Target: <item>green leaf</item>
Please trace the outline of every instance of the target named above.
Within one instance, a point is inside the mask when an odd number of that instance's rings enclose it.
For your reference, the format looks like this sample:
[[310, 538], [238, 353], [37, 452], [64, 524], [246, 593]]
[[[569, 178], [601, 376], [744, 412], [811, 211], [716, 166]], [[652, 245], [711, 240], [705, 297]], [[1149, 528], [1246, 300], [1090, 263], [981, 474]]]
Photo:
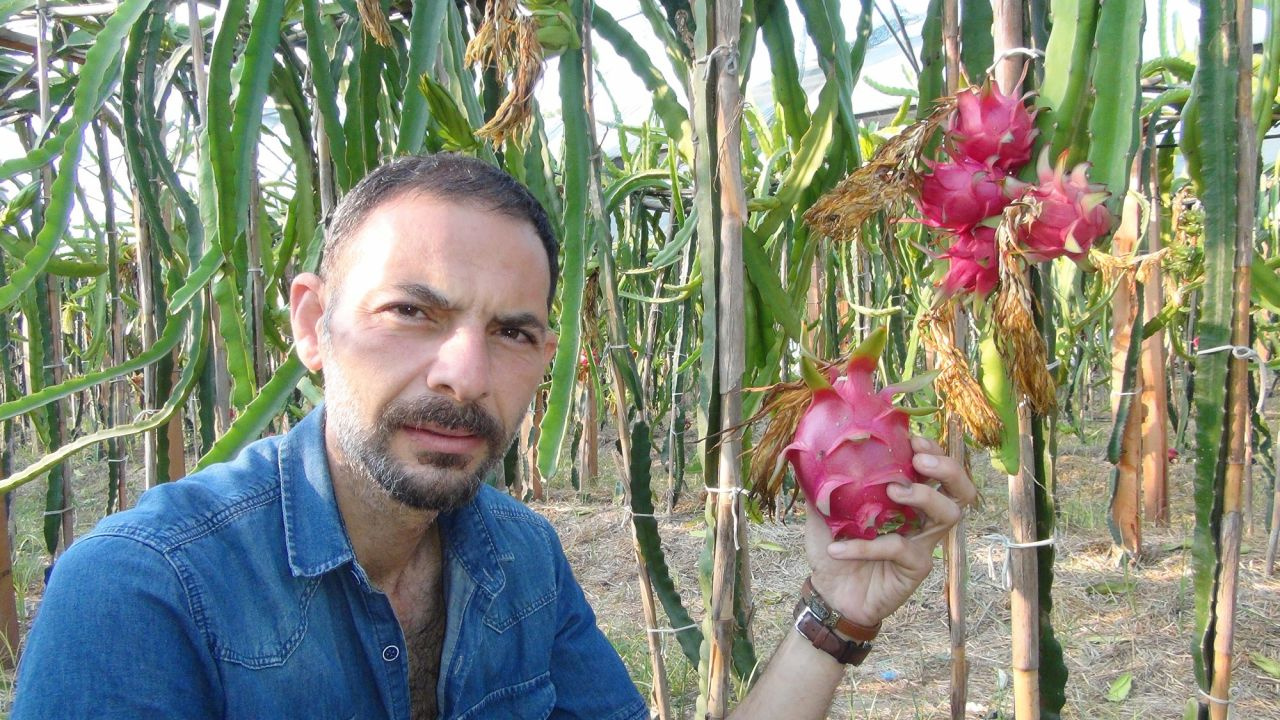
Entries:
[[1271, 677], [1276, 679], [1280, 679], [1280, 661], [1264, 655], [1260, 653], [1251, 653], [1250, 659], [1253, 664]]
[[1131, 673], [1124, 673], [1111, 683], [1106, 699], [1111, 702], [1116, 703], [1124, 701], [1130, 694], [1132, 687], [1133, 678]]

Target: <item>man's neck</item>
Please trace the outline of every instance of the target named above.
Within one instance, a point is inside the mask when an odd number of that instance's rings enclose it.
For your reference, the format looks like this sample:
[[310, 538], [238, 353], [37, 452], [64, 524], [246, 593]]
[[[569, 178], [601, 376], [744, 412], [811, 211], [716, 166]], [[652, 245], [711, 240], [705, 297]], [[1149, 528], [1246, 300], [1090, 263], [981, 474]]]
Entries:
[[385, 592], [392, 593], [408, 570], [421, 572], [425, 566], [438, 573], [441, 555], [440, 539], [434, 523], [439, 512], [411, 508], [390, 498], [380, 487], [374, 487], [368, 479], [353, 471], [330, 450], [329, 463], [336, 501], [358, 562], [374, 585]]

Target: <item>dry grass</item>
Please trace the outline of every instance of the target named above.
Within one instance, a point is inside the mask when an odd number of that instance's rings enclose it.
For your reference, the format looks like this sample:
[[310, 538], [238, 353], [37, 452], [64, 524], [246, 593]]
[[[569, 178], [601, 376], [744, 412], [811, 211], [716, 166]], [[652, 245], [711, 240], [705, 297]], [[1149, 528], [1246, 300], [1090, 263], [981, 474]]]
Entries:
[[[1126, 574], [1114, 562], [1104, 518], [1109, 467], [1104, 459], [1105, 428], [1093, 428], [1085, 443], [1066, 435], [1060, 444], [1058, 507], [1061, 518], [1053, 621], [1070, 670], [1064, 719], [1181, 718], [1185, 703], [1195, 696], [1190, 646], [1194, 615], [1188, 547], [1191, 526], [1190, 465], [1172, 466], [1173, 527], [1145, 529], [1143, 559]], [[849, 671], [829, 717], [885, 720], [947, 717], [950, 668], [942, 573], [935, 570], [915, 597], [886, 623], [877, 648], [862, 667]], [[603, 629], [620, 651], [643, 691], [651, 677], [629, 528], [624, 510], [609, 500], [613, 482], [600, 479], [584, 501], [558, 487], [549, 492], [550, 500], [533, 506], [553, 521]], [[974, 475], [984, 488], [984, 504], [967, 519], [971, 594], [968, 602], [969, 718], [1010, 717], [1011, 707], [1007, 672], [1010, 656], [1008, 600], [999, 580], [1004, 548], [984, 536], [1007, 532], [1004, 477], [992, 471], [983, 456], [973, 458]], [[1233, 684], [1234, 717], [1250, 720], [1280, 720], [1280, 681], [1266, 675], [1248, 659], [1255, 653], [1280, 661], [1280, 577], [1264, 578], [1263, 479], [1258, 478], [1255, 534], [1246, 537], [1241, 566]], [[750, 526], [757, 651], [763, 661], [789, 626], [789, 612], [806, 571], [799, 521]], [[673, 515], [658, 518], [664, 551], [686, 606], [699, 621], [703, 615], [695, 570], [702, 545], [702, 508], [686, 497]], [[43, 503], [42, 488], [31, 485], [16, 491], [14, 505], [20, 603], [28, 613], [37, 602], [44, 561], [39, 519]], [[75, 473], [79, 526], [86, 531], [101, 514], [106, 483], [87, 454]], [[693, 718], [698, 676], [668, 635], [665, 654], [679, 718]], [[1133, 675], [1132, 693], [1120, 703], [1105, 700], [1110, 684], [1125, 672]], [[12, 672], [0, 675], [0, 718], [7, 716]], [[1134, 590], [1110, 595], [1096, 590], [1100, 582], [1121, 583], [1131, 579]]]
[[[1145, 529], [1143, 558], [1126, 572], [1114, 560], [1104, 515], [1109, 468], [1103, 455], [1105, 440], [1086, 446], [1067, 440], [1060, 458], [1059, 510], [1062, 514], [1055, 583], [1053, 621], [1070, 673], [1064, 719], [1178, 718], [1196, 693], [1190, 649], [1194, 615], [1189, 548], [1191, 466], [1175, 464], [1171, 481], [1174, 527]], [[877, 648], [862, 667], [851, 670], [839, 690], [829, 718], [949, 718], [950, 660], [942, 571], [931, 574], [916, 596], [887, 621]], [[536, 507], [559, 529], [571, 562], [607, 634], [619, 648], [643, 691], [650, 677], [634, 558], [624, 510], [607, 503], [602, 490], [586, 505], [568, 494], [552, 493], [552, 500]], [[976, 456], [973, 473], [984, 487], [985, 504], [967, 518], [970, 583], [968, 604], [969, 718], [994, 718], [1011, 716], [1009, 605], [1000, 577], [1005, 548], [987, 535], [1007, 534], [1005, 479]], [[1280, 681], [1266, 675], [1248, 659], [1256, 653], [1280, 660], [1280, 578], [1262, 576], [1266, 540], [1259, 501], [1257, 531], [1246, 539], [1241, 567], [1232, 698], [1235, 718], [1280, 719]], [[802, 550], [802, 523], [752, 525], [752, 585], [756, 609], [757, 652], [764, 660], [787, 629], [790, 610], [807, 569]], [[674, 515], [658, 519], [666, 558], [692, 616], [702, 618], [695, 568], [701, 546], [702, 510], [693, 500], [685, 500]], [[681, 718], [692, 717], [698, 681], [673, 640], [667, 641], [666, 657]], [[1134, 678], [1129, 696], [1119, 703], [1106, 700], [1111, 683], [1127, 672]]]

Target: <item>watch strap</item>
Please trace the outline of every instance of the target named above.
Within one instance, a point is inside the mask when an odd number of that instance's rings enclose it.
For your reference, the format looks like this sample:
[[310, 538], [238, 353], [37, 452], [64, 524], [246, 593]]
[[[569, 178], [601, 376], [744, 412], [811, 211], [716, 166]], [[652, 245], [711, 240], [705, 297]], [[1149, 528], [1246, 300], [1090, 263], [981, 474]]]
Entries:
[[846, 618], [837, 610], [831, 607], [823, 597], [813, 587], [811, 578], [806, 578], [801, 588], [801, 602], [809, 608], [815, 618], [824, 626], [858, 642], [869, 643], [878, 635], [881, 627], [881, 622], [872, 627], [860, 625]]
[[796, 608], [795, 629], [816, 648], [825, 652], [841, 664], [858, 666], [862, 663], [873, 647], [871, 643], [843, 639], [818, 619], [812, 612], [808, 605], [802, 600], [797, 603]]

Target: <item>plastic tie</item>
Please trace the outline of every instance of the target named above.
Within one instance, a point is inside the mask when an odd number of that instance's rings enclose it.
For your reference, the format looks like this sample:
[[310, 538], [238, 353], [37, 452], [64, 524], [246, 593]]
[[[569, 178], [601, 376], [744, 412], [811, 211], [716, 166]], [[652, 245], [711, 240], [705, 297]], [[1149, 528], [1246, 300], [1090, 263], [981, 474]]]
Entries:
[[[726, 493], [738, 495], [747, 495], [750, 491], [745, 488], [739, 487], [724, 488], [714, 487], [707, 487], [706, 492], [710, 494], [722, 494]], [[739, 513], [736, 508], [733, 514], [734, 526], [734, 537], [735, 551], [741, 551], [739, 540], [739, 523], [738, 519]]]
[[1196, 355], [1206, 355], [1220, 352], [1229, 351], [1233, 358], [1250, 362], [1257, 362], [1260, 368], [1259, 397], [1255, 412], [1262, 413], [1266, 399], [1266, 395], [1269, 384], [1268, 365], [1253, 348], [1228, 344], [1208, 349], [1197, 351]]

